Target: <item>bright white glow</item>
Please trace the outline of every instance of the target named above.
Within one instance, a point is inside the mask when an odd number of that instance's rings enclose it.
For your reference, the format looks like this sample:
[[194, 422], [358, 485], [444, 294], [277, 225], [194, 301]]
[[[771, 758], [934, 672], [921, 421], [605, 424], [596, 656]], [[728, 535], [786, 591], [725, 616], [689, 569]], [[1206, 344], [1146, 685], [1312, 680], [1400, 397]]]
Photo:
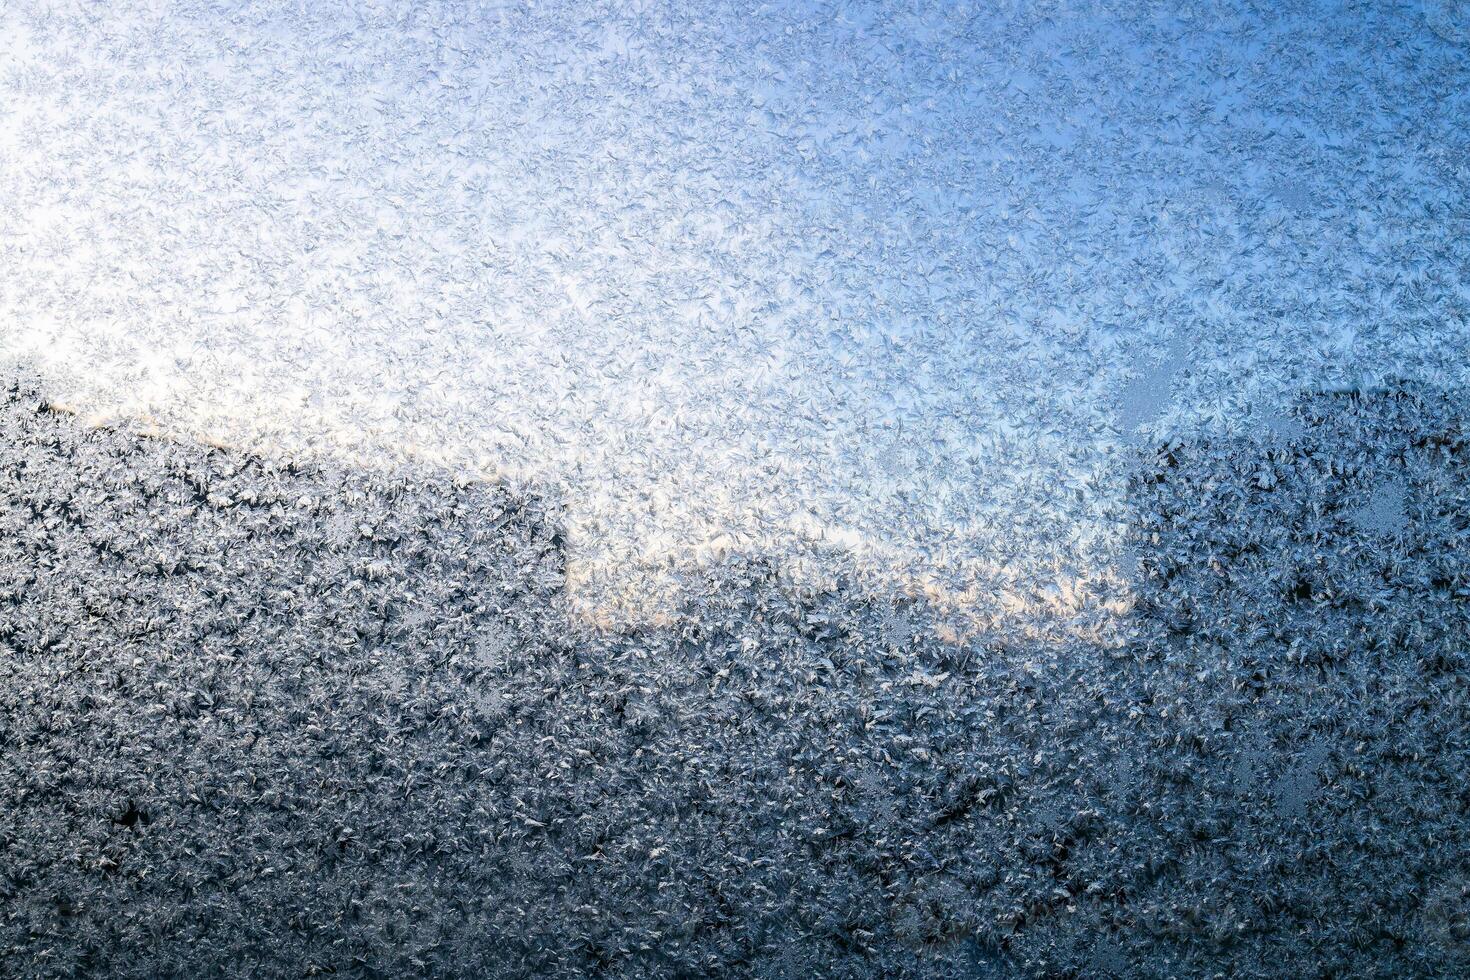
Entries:
[[876, 575], [975, 603], [1104, 549], [1119, 392], [1174, 338], [1189, 351], [1149, 411], [1210, 425], [1250, 422], [1256, 404], [1320, 377], [1394, 372], [1436, 377], [1464, 372], [1467, 241], [1442, 226], [1464, 202], [1464, 54], [1405, 9], [1369, 21], [1316, 11], [1264, 21], [1163, 14], [1152, 4], [1126, 15], [953, 4], [616, 5], [595, 15], [554, 4], [117, 4], [69, 15], [23, 1], [0, 12], [10, 57], [0, 68], [0, 355], [32, 358], [57, 391], [83, 409], [262, 448], [422, 455], [465, 471], [532, 481], [564, 497], [582, 592], [658, 607], [668, 566], [742, 546], [823, 562], [824, 547], [854, 555]]

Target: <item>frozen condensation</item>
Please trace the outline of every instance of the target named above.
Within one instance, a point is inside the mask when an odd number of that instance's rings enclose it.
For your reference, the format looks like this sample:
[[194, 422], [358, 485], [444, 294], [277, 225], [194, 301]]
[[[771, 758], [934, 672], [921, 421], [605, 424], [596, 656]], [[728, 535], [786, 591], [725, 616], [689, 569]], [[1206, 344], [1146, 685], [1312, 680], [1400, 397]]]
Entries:
[[1304, 386], [1395, 374], [1438, 384], [1464, 377], [1467, 242], [1463, 125], [1470, 112], [1463, 5], [1293, 5], [858, 3], [131, 3], [64, 7], [22, 0], [0, 9], [0, 359], [29, 362], [54, 396], [90, 416], [131, 420], [256, 448], [426, 460], [466, 473], [535, 483], [565, 504], [574, 591], [656, 607], [676, 569], [724, 551], [767, 551], [816, 577], [835, 554], [874, 574], [977, 605], [1066, 561], [1086, 569], [1113, 550], [1114, 453], [1159, 406], [1117, 397], [1178, 336], [1188, 336], [1188, 370], [1169, 375], [1168, 411], [1193, 425], [1227, 427]]

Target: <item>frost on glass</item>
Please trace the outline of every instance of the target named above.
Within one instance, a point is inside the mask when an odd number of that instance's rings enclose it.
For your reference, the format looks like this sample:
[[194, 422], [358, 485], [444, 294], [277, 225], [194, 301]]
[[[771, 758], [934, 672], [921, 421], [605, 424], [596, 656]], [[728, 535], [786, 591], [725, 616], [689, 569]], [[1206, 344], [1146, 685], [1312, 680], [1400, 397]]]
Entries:
[[[933, 605], [850, 581], [817, 591], [750, 556], [711, 568], [670, 623], [612, 631], [590, 627], [568, 602], [559, 506], [495, 484], [295, 462], [87, 425], [25, 384], [10, 384], [0, 405], [0, 603], [0, 781], [8, 790], [0, 850], [0, 955], [52, 971], [175, 976], [219, 970], [476, 974], [647, 972], [982, 975], [1365, 972], [1434, 976], [1464, 966], [1463, 808], [1467, 607], [1467, 408], [1461, 396], [1407, 383], [1377, 389], [1307, 394], [1290, 405], [1299, 433], [1179, 439], [1137, 450], [1128, 467], [1127, 539], [1137, 562], [1111, 629], [949, 635]], [[1390, 487], [1394, 534], [1359, 515]]]
[[1463, 3], [491, 3], [185, 2], [0, 5], [0, 972], [25, 975], [926, 976], [1454, 975], [1465, 972], [1467, 543], [1465, 416], [1470, 85]]
[[1239, 431], [1306, 389], [1404, 375], [1439, 384], [1465, 380], [1465, 93], [1464, 3], [1427, 0], [1397, 6], [1306, 4], [1266, 13], [1246, 6], [906, 3], [663, 4], [246, 2], [72, 11], [23, 1], [1, 11], [0, 241], [5, 251], [0, 357], [33, 356], [52, 396], [92, 418], [136, 421], [265, 453], [305, 452], [383, 466], [406, 460], [542, 487], [566, 507], [569, 588], [583, 616], [610, 624], [669, 617], [682, 601], [684, 574], [752, 549], [818, 588], [834, 581], [832, 567], [949, 604], [954, 629], [975, 631], [1031, 600], [1031, 584], [1063, 565], [1106, 567], [1116, 552], [1117, 447], [1203, 425]]

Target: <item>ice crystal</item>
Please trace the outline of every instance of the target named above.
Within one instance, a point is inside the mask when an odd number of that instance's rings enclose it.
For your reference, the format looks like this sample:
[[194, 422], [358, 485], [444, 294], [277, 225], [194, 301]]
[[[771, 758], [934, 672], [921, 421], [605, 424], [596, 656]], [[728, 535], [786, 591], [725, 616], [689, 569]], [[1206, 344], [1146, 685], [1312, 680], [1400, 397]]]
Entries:
[[355, 975], [1156, 976], [1452, 976], [1464, 973], [1470, 554], [1465, 215], [1470, 24], [1460, 0], [1386, 4], [806, 2], [180, 2], [67, 5], [17, 0], [0, 7], [0, 346], [0, 398], [0, 973], [33, 976]]
[[[1464, 547], [1469, 410], [1460, 396], [1408, 386], [1312, 396], [1291, 408], [1305, 430], [1287, 443], [1249, 434], [1178, 440], [1134, 458], [1129, 519], [1150, 550], [1118, 631], [1098, 640], [999, 629], [980, 637], [942, 640], [925, 603], [846, 581], [816, 592], [759, 552], [729, 557], [693, 584], [688, 613], [663, 625], [595, 630], [571, 614], [558, 506], [503, 486], [295, 464], [85, 425], [24, 386], [0, 399], [0, 783], [0, 964], [17, 974], [197, 975], [221, 972], [494, 976], [688, 973], [924, 976], [1452, 974], [1464, 966], [1466, 656], [1470, 587]], [[1417, 489], [1394, 548], [1365, 547], [1363, 531], [1339, 515], [1388, 472]]]
[[[1114, 422], [1128, 439], [1152, 440], [1159, 422], [1241, 424], [1250, 405], [1343, 372], [1464, 380], [1467, 342], [1458, 270], [1464, 263], [1465, 4], [1225, 6], [1204, 15], [1187, 4], [721, 3], [201, 2], [72, 8], [22, 0], [3, 6], [0, 147], [0, 358], [35, 356], [51, 395], [86, 413], [275, 453], [333, 454], [376, 464], [405, 457], [543, 487], [565, 507], [573, 598], [613, 617], [623, 599], [645, 619], [678, 606], [682, 574], [753, 543], [820, 585], [832, 551], [849, 553], [854, 572], [994, 612], [1063, 552], [1087, 566], [1107, 559], [1096, 499], [1118, 494]], [[1160, 337], [1188, 335], [1187, 372], [1159, 371]]]
[[1448, 41], [1459, 44], [1470, 45], [1470, 4], [1463, 0], [1421, 0], [1424, 20], [1437, 35]]
[[1395, 535], [1405, 528], [1407, 520], [1405, 509], [1407, 496], [1407, 490], [1401, 478], [1387, 480], [1372, 490], [1366, 502], [1349, 513], [1350, 520], [1365, 533], [1378, 536]]

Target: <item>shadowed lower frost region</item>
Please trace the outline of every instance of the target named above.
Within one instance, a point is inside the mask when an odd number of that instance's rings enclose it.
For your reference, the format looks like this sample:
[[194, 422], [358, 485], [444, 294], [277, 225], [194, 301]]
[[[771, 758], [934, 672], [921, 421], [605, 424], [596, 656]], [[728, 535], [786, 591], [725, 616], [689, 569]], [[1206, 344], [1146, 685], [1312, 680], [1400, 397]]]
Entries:
[[15, 383], [0, 403], [0, 975], [21, 977], [294, 976], [905, 976], [1456, 975], [1467, 969], [1467, 663], [1470, 438], [1462, 398], [1409, 384], [1299, 398], [1281, 435], [1172, 441], [1138, 449], [1130, 466], [1127, 607], [1110, 639], [939, 638], [922, 599], [848, 588], [811, 592], [757, 553], [715, 565], [671, 626], [596, 631], [567, 613], [555, 506], [496, 486], [294, 463], [86, 426]]

